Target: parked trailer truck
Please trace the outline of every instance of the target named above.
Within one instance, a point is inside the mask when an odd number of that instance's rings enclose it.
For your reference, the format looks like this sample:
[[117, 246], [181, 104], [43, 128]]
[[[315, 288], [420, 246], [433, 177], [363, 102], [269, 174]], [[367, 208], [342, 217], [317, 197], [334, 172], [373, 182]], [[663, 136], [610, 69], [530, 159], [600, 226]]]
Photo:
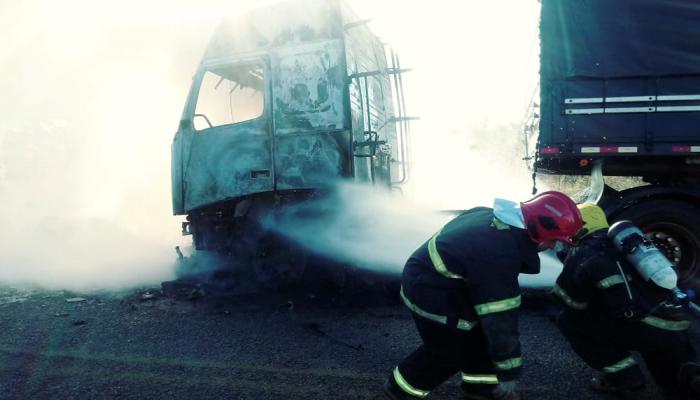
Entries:
[[340, 180], [348, 180], [389, 189], [408, 180], [408, 129], [401, 87], [401, 71], [398, 59], [369, 29], [366, 20], [361, 20], [340, 0], [293, 0], [259, 9], [237, 18], [224, 21], [215, 32], [196, 71], [172, 147], [172, 195], [174, 215], [187, 215], [182, 227], [183, 234], [192, 234], [196, 249], [250, 255], [252, 261], [273, 250], [264, 245], [276, 246], [278, 241], [271, 238], [259, 222], [260, 216], [276, 208], [322, 195]]
[[[642, 228], [677, 266], [683, 285], [697, 287], [700, 279], [700, 4], [691, 0], [589, 0], [583, 1], [541, 0], [540, 42], [541, 50], [539, 115], [532, 115], [530, 127], [540, 125], [534, 164], [535, 172], [571, 175], [592, 174], [592, 199], [598, 200], [611, 220], [629, 219]], [[617, 192], [603, 183], [603, 176], [640, 176], [645, 184]]]

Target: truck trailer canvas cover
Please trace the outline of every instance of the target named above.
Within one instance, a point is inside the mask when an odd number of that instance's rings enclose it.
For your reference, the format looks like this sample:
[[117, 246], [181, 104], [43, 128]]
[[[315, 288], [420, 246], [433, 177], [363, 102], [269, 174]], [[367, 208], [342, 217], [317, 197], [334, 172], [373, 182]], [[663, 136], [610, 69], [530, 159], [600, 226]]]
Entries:
[[622, 146], [629, 148], [637, 147], [639, 153], [655, 153], [700, 144], [700, 2], [684, 0], [584, 0], [578, 1], [542, 0], [540, 31], [541, 45], [541, 101], [540, 146], [562, 146], [562, 152], [581, 152], [581, 148]]

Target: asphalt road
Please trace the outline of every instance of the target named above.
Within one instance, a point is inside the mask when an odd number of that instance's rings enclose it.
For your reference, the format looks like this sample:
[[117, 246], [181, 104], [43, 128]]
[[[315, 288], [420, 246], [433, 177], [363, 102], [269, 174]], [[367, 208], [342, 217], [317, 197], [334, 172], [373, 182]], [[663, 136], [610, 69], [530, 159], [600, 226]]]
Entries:
[[[89, 295], [52, 291], [0, 288], [0, 399], [376, 399], [383, 381], [395, 364], [419, 344], [409, 313], [397, 302], [380, 293], [318, 294], [310, 290], [241, 295], [221, 298], [194, 291], [185, 296], [168, 297], [155, 290], [142, 289], [120, 294]], [[591, 373], [570, 350], [550, 320], [546, 302], [536, 297], [525, 299], [521, 321], [521, 334], [526, 366], [521, 387], [526, 399], [592, 399], [605, 398], [590, 392], [586, 385]], [[432, 393], [430, 399], [460, 399], [458, 379], [453, 378]], [[646, 390], [638, 399], [657, 399], [653, 390]]]

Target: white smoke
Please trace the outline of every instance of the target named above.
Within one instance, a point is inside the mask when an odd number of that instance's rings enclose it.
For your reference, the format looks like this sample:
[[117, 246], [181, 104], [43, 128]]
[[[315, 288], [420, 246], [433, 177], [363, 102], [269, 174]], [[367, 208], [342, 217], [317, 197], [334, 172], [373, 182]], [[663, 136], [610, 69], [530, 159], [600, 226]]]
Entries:
[[[195, 68], [210, 36], [221, 17], [256, 6], [262, 2], [221, 0], [191, 1], [80, 0], [0, 2], [0, 35], [5, 39], [0, 49], [0, 220], [0, 282], [27, 283], [56, 288], [97, 289], [155, 283], [173, 276], [174, 246], [190, 243], [179, 236], [179, 218], [171, 217], [169, 149]], [[464, 79], [460, 88], [435, 83], [436, 77], [457, 81], [443, 71], [446, 64], [469, 76], [465, 52], [458, 60], [438, 59], [429, 63], [424, 50], [434, 48], [441, 56], [456, 53], [435, 48], [432, 44], [457, 39], [461, 49], [465, 38], [442, 36], [405, 42], [422, 44], [414, 49], [403, 46], [407, 66], [419, 68], [409, 78], [422, 83], [428, 94], [408, 96], [408, 106], [426, 98], [434, 112], [416, 113], [425, 118], [423, 129], [416, 129], [415, 148], [427, 149], [432, 160], [416, 152], [415, 185], [407, 193], [444, 193], [439, 208], [466, 208], [477, 204], [488, 205], [493, 196], [513, 190], [512, 186], [495, 190], [493, 184], [501, 175], [483, 175], [487, 165], [472, 160], [463, 171], [459, 159], [467, 159], [464, 140], [458, 135], [444, 141], [437, 116], [451, 115], [451, 122], [465, 108], [464, 99], [481, 100], [477, 92], [464, 96], [471, 81]], [[337, 232], [320, 225], [318, 238], [307, 243], [336, 250], [345, 257], [363, 263], [377, 263], [396, 272], [413, 250], [423, 242], [445, 221], [440, 213], [412, 205], [400, 198], [354, 192], [350, 187], [343, 194], [348, 213], [335, 221]], [[399, 1], [385, 3], [357, 0], [351, 2], [363, 17], [377, 18], [374, 27], [397, 39], [416, 31], [409, 17], [398, 26], [391, 26]], [[414, 4], [415, 16], [424, 15], [426, 8], [448, 15], [457, 15], [449, 9], [460, 9], [459, 2], [444, 3], [441, 7]], [[520, 189], [514, 199], [527, 197]], [[473, 154], [485, 154], [483, 149], [475, 148]], [[443, 176], [451, 168], [457, 175]], [[326, 247], [320, 239], [324, 237], [330, 241]], [[411, 58], [422, 63], [410, 65]]]
[[[321, 196], [314, 200], [286, 208], [272, 215], [266, 216], [263, 221], [267, 228], [285, 236], [313, 252], [358, 267], [398, 276], [409, 256], [454, 216], [453, 212], [442, 212], [419, 204], [398, 193], [355, 184], [345, 183], [339, 185], [326, 196]], [[541, 253], [542, 271], [539, 275], [520, 275], [522, 286], [535, 287], [551, 286], [562, 266], [550, 253]]]
[[284, 235], [310, 250], [338, 261], [346, 262], [356, 266], [392, 274], [400, 274], [405, 262], [412, 253], [444, 224], [449, 220], [449, 215], [420, 206], [399, 194], [366, 186], [346, 183], [338, 185], [330, 194], [311, 201], [287, 208], [263, 221], [268, 228]]
[[540, 274], [534, 275], [521, 274], [519, 277], [520, 286], [529, 287], [544, 288], [553, 286], [558, 276], [562, 269], [562, 264], [553, 252], [549, 251], [539, 253], [539, 255], [541, 266]]
[[[175, 245], [184, 245], [179, 235], [179, 219], [171, 217], [169, 165], [169, 149], [192, 75], [212, 27], [199, 21], [180, 18], [171, 11], [159, 18], [153, 9], [135, 7], [135, 3], [73, 1], [57, 2], [31, 0], [26, 2], [4, 2], [0, 8], [0, 34], [7, 39], [0, 50], [0, 93], [0, 209], [0, 281], [13, 284], [29, 284], [53, 288], [95, 290], [156, 283], [174, 276]], [[186, 31], [174, 30], [178, 23], [190, 24]]]

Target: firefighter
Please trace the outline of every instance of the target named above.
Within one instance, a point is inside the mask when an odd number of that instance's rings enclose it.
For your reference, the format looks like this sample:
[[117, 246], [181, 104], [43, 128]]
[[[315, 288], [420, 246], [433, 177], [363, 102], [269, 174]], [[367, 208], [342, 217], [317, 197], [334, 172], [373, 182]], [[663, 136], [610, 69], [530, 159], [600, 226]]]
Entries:
[[404, 268], [400, 296], [410, 310], [423, 344], [395, 367], [384, 386], [384, 395], [393, 400], [422, 398], [452, 375], [461, 372], [463, 390], [466, 399], [484, 399], [515, 400], [520, 398], [516, 390], [516, 381], [521, 369], [521, 359], [517, 315], [521, 300], [517, 278], [520, 273], [536, 274], [540, 271], [539, 251], [553, 247], [557, 240], [569, 241], [582, 225], [581, 216], [574, 202], [563, 193], [548, 191], [520, 204], [496, 198], [493, 208], [480, 207], [468, 210], [452, 220], [411, 255]]
[[619, 254], [608, 237], [608, 223], [602, 208], [592, 204], [582, 204], [580, 210], [585, 224], [575, 238], [577, 245], [569, 251], [553, 291], [564, 302], [564, 309], [557, 319], [558, 326], [577, 354], [590, 366], [598, 372], [590, 384], [594, 390], [624, 397], [632, 396], [645, 385], [644, 377], [630, 351], [638, 351], [645, 362], [654, 380], [667, 398], [700, 399], [700, 364], [692, 362], [695, 356], [688, 334], [689, 322], [679, 308], [665, 302], [671, 292], [658, 286], [651, 279], [645, 282], [636, 269]]

